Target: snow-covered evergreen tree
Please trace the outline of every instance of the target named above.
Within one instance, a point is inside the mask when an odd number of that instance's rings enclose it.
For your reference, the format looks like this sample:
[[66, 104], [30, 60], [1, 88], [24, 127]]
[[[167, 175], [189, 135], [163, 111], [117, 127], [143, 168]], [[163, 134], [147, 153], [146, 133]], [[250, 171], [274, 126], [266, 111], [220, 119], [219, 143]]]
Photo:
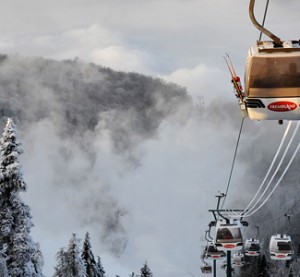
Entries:
[[61, 248], [57, 254], [56, 257], [57, 262], [57, 266], [54, 268], [55, 270], [53, 277], [63, 277], [68, 276], [68, 253], [63, 249], [65, 248]]
[[76, 234], [73, 234], [71, 240], [70, 238], [67, 254], [68, 258], [68, 262], [67, 275], [64, 277], [85, 277], [86, 275], [86, 271], [85, 266], [80, 254], [79, 245], [79, 241], [76, 236]]
[[2, 154], [0, 166], [2, 176], [1, 177], [0, 186], [1, 190], [1, 194], [6, 192], [10, 193], [13, 192], [26, 191], [26, 185], [23, 179], [21, 170], [21, 166], [19, 162], [19, 155], [23, 153], [21, 148], [21, 144], [18, 140], [15, 126], [12, 119], [9, 118], [6, 125], [4, 129], [3, 135], [0, 141], [1, 145], [0, 146], [1, 154]]
[[146, 261], [143, 267], [142, 267], [140, 271], [141, 271], [141, 273], [140, 277], [151, 277], [153, 276], [147, 264], [147, 263]]
[[19, 161], [19, 156], [22, 152], [18, 141], [16, 129], [12, 119], [8, 119], [0, 143], [1, 158], [0, 165], [0, 244], [4, 249], [6, 260], [6, 267], [10, 277], [42, 277], [42, 256], [36, 245], [33, 241], [30, 235], [30, 230], [33, 225], [31, 220], [30, 207], [23, 203], [19, 195], [20, 192], [26, 191], [26, 185], [23, 179], [21, 168]]
[[97, 276], [101, 277], [105, 277], [105, 271], [102, 265], [102, 263], [100, 258], [98, 255], [97, 259], [97, 263], [96, 267], [97, 265], [97, 270], [99, 275]]
[[42, 273], [42, 269], [44, 265], [44, 261], [42, 253], [40, 248], [40, 244], [39, 243], [35, 243], [35, 250], [34, 254], [32, 258], [32, 261], [34, 265], [35, 270], [38, 274], [38, 276], [43, 276]]
[[4, 250], [1, 246], [0, 255], [0, 277], [8, 277], [8, 275], [9, 277], [6, 263], [6, 259], [5, 248]]
[[89, 277], [99, 277], [100, 275], [98, 271], [97, 265], [91, 248], [90, 237], [88, 231], [85, 236], [85, 239], [83, 245], [82, 254], [81, 256], [85, 265], [86, 271], [86, 276]]

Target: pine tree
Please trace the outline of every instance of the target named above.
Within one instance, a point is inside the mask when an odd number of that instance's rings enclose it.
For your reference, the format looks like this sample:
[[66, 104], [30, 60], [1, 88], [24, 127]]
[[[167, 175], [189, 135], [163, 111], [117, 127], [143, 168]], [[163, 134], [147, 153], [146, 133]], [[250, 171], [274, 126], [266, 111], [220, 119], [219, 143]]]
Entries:
[[100, 275], [98, 272], [97, 265], [91, 248], [90, 237], [88, 232], [87, 231], [83, 245], [83, 249], [82, 254], [81, 256], [85, 265], [86, 271], [86, 276], [89, 277], [99, 277]]
[[16, 129], [12, 119], [8, 119], [0, 143], [1, 158], [0, 167], [0, 227], [0, 245], [4, 248], [6, 259], [6, 267], [10, 277], [42, 277], [42, 256], [36, 245], [33, 241], [30, 235], [30, 231], [33, 226], [31, 219], [30, 208], [22, 202], [19, 193], [26, 191], [26, 185], [23, 179], [19, 157], [23, 152], [18, 141]]
[[66, 277], [85, 277], [86, 275], [86, 271], [85, 266], [80, 254], [79, 247], [79, 242], [76, 236], [76, 234], [73, 234], [71, 239], [70, 239], [67, 253], [68, 257], [68, 266], [67, 273]]
[[147, 264], [147, 263], [146, 261], [143, 267], [142, 267], [140, 271], [141, 271], [141, 273], [140, 277], [151, 277], [153, 276]]
[[56, 257], [57, 262], [57, 266], [53, 269], [55, 269], [55, 273], [54, 273], [53, 277], [64, 277], [68, 276], [68, 255], [64, 248], [61, 248], [57, 254]]
[[38, 274], [38, 276], [43, 276], [42, 271], [42, 269], [44, 265], [44, 261], [42, 253], [40, 248], [40, 244], [39, 243], [35, 243], [35, 251], [33, 256], [32, 259], [34, 266], [35, 270]]
[[0, 253], [0, 277], [8, 277], [9, 275], [8, 276], [8, 271], [6, 263], [7, 258], [6, 260], [6, 258], [5, 249], [1, 248]]
[[97, 276], [101, 277], [105, 277], [105, 271], [102, 265], [102, 263], [100, 258], [98, 255], [97, 260], [97, 270], [99, 275]]

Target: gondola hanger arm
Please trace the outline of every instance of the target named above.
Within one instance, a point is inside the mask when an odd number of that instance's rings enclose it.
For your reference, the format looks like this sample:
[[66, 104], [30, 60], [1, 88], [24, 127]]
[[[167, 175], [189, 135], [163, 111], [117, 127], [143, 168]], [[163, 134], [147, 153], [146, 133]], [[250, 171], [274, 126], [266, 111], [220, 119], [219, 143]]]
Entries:
[[259, 24], [254, 15], [254, 10], [255, 0], [250, 0], [249, 9], [249, 15], [252, 22], [257, 29], [269, 37], [274, 41], [275, 46], [280, 47], [282, 47], [282, 42], [280, 38], [276, 36], [271, 32], [265, 28], [260, 24]]

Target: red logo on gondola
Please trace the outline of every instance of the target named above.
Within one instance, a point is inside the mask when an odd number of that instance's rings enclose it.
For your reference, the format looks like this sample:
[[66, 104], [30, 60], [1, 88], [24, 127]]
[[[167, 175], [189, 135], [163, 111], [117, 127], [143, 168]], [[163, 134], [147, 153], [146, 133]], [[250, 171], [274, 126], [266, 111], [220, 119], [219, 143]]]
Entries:
[[278, 253], [277, 258], [285, 258], [287, 256], [283, 254], [279, 254]]
[[213, 254], [212, 259], [219, 259], [221, 257], [219, 256], [214, 255]]
[[279, 102], [274, 102], [269, 104], [268, 107], [269, 110], [276, 112], [286, 112], [291, 111], [297, 108], [297, 104], [293, 102], [287, 101], [277, 101]]
[[229, 248], [230, 249], [235, 247], [235, 245], [233, 244], [228, 244], [224, 245], [224, 248]]

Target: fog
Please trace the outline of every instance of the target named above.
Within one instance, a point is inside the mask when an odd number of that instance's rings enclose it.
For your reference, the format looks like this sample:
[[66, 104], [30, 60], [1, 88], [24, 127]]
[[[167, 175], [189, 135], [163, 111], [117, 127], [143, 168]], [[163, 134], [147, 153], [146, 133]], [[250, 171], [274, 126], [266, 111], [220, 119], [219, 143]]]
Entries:
[[[16, 123], [25, 153], [22, 157], [24, 178], [28, 185], [28, 190], [23, 197], [32, 210], [34, 226], [32, 233], [34, 240], [40, 242], [45, 260], [45, 276], [51, 276], [55, 262], [55, 255], [60, 248], [66, 246], [73, 232], [82, 238], [87, 230], [91, 235], [94, 253], [102, 258], [103, 265], [109, 276], [116, 274], [126, 276], [135, 270], [136, 274], [146, 260], [154, 274], [161, 276], [198, 274], [202, 247], [205, 243], [204, 232], [213, 217], [207, 210], [216, 208], [216, 194], [226, 190], [234, 152], [242, 118], [236, 101], [224, 94], [209, 95], [218, 85], [214, 84], [201, 99], [197, 99], [195, 90], [190, 94], [183, 87], [157, 79], [134, 73], [118, 72], [78, 60], [57, 61], [46, 59], [2, 55], [0, 67], [0, 89], [2, 120], [3, 127], [7, 116], [12, 117]], [[275, 122], [255, 122], [245, 119], [233, 173], [226, 202], [226, 208], [245, 208], [255, 193], [276, 151], [285, 128]], [[269, 234], [286, 229], [286, 222], [282, 218], [285, 212], [298, 213], [294, 192], [298, 184], [298, 171], [295, 162], [274, 195], [263, 209], [253, 217], [249, 218], [250, 226], [245, 232], [253, 235], [254, 224], [259, 224], [266, 238]], [[277, 223], [265, 225], [266, 215]], [[212, 70], [210, 76], [221, 73]], [[206, 81], [201, 81], [205, 87]]]

